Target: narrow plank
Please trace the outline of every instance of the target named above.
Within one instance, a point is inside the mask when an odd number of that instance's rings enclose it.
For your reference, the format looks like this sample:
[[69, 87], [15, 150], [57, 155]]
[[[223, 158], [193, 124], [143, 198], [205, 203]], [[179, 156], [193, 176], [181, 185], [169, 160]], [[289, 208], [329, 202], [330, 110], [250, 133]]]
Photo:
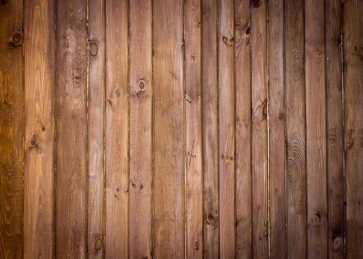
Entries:
[[251, 9], [251, 1], [247, 0], [235, 0], [235, 60], [236, 104], [236, 196], [236, 258], [252, 258], [252, 203], [251, 150], [251, 125], [252, 127], [251, 118], [251, 35], [251, 19], [250, 15]]
[[220, 258], [219, 249], [219, 205], [218, 148], [218, 98], [217, 37], [217, 17], [218, 12], [217, 5], [218, 0], [203, 0], [202, 7], [202, 91], [203, 115], [202, 113], [203, 125], [202, 129], [203, 131], [202, 139], [203, 151], [203, 208], [204, 220], [203, 233], [203, 250], [204, 258], [208, 258], [215, 259]]
[[219, 36], [218, 41], [219, 47], [218, 51], [219, 59], [219, 177], [220, 199], [220, 252], [221, 258], [231, 258], [235, 257], [235, 98], [234, 75], [234, 2], [230, 0], [219, 2]]
[[285, 96], [284, 73], [284, 0], [271, 0], [269, 3], [269, 43], [268, 47], [269, 65], [269, 153], [269, 171], [270, 187], [269, 191], [270, 203], [270, 248], [271, 258], [285, 258], [286, 254], [286, 237], [285, 196], [285, 168], [286, 162], [285, 153], [285, 105], [284, 100]]
[[57, 68], [56, 85], [56, 111], [57, 115], [56, 128], [56, 173], [56, 258], [85, 258], [87, 254], [86, 248], [87, 244], [87, 170], [87, 113], [86, 101], [87, 77], [87, 30], [86, 1], [79, 0], [74, 2], [58, 1], [56, 11], [57, 22], [56, 45]]
[[306, 144], [305, 130], [306, 124], [305, 117], [305, 101], [304, 38], [304, 0], [291, 1], [285, 0], [285, 24], [286, 28], [285, 41], [285, 60], [286, 106], [286, 149], [287, 165], [286, 172], [287, 238], [287, 254], [288, 258], [306, 258], [306, 188]]
[[55, 244], [54, 234], [55, 226], [54, 210], [55, 202], [54, 198], [55, 154], [55, 87], [55, 33], [54, 28], [55, 24], [54, 1], [26, 1], [25, 6], [24, 29], [26, 37], [24, 43], [25, 67], [25, 145], [24, 208], [24, 258], [54, 258]]
[[183, 0], [155, 0], [153, 4], [153, 43], [154, 55], [153, 59], [154, 101], [154, 119], [153, 123], [154, 141], [154, 168], [153, 209], [154, 217], [153, 221], [154, 233], [153, 250], [155, 258], [184, 258], [185, 254], [184, 247], [184, 161], [183, 157], [184, 151], [183, 142], [184, 131], [183, 110], [184, 112], [183, 98]]
[[105, 164], [106, 174], [105, 229], [105, 258], [128, 258], [128, 236], [129, 180], [129, 128], [128, 67], [128, 1], [106, 1], [106, 109]]
[[328, 195], [328, 229], [329, 234], [328, 239], [329, 258], [344, 258], [344, 196], [345, 198], [344, 189], [343, 155], [343, 128], [342, 89], [342, 62], [341, 58], [342, 46], [341, 42], [342, 24], [342, 12], [340, 0], [332, 0], [325, 3], [326, 51], [326, 76], [327, 98], [327, 149]]
[[24, 94], [23, 89], [23, 70], [24, 62], [22, 54], [23, 48], [23, 1], [17, 0], [12, 1], [2, 1], [0, 5], [0, 22], [1, 26], [0, 35], [0, 144], [0, 237], [0, 258], [21, 258], [23, 253], [23, 207], [24, 203], [23, 174], [23, 161], [24, 157], [23, 152], [23, 103]]
[[130, 234], [129, 238], [130, 246], [130, 258], [152, 258], [152, 239], [151, 224], [152, 218], [151, 211], [152, 157], [152, 53], [152, 33], [151, 29], [152, 4], [150, 0], [141, 0], [139, 1], [130, 1], [130, 15], [129, 19], [130, 27], [130, 101], [130, 179], [131, 183], [130, 190]]
[[88, 32], [89, 54], [88, 52], [89, 66], [88, 109], [88, 175], [89, 179], [88, 190], [88, 258], [103, 259], [104, 245], [103, 239], [104, 235], [103, 227], [104, 219], [104, 154], [104, 124], [105, 120], [104, 116], [105, 106], [105, 29], [105, 4], [104, 0], [89, 0], [88, 3]]
[[363, 258], [363, 207], [362, 203], [363, 191], [363, 117], [363, 76], [362, 72], [363, 68], [363, 35], [356, 32], [360, 31], [363, 23], [363, 2], [358, 0], [354, 0], [344, 2], [344, 63], [345, 67], [344, 76], [345, 98], [345, 142], [346, 168], [346, 229], [347, 233], [346, 242], [346, 252], [347, 258]]
[[267, 167], [267, 109], [268, 102], [267, 97], [267, 26], [266, 22], [267, 14], [267, 1], [262, 0], [252, 2], [252, 12], [251, 16], [252, 26], [252, 63], [251, 67], [252, 71], [252, 93], [251, 97], [252, 103], [252, 171], [253, 205], [253, 258], [264, 258], [268, 256], [268, 213], [267, 186], [268, 182]]

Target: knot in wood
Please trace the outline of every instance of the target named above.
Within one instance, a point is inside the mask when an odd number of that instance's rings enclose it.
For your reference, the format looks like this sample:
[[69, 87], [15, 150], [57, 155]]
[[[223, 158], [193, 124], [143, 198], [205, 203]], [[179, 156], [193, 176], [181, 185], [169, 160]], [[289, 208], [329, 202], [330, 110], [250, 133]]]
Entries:
[[90, 43], [90, 54], [94, 57], [97, 55], [98, 51], [98, 46], [96, 41], [94, 40], [93, 39]]
[[20, 45], [22, 42], [22, 33], [20, 31], [16, 31], [11, 37], [10, 40], [10, 44], [15, 47]]

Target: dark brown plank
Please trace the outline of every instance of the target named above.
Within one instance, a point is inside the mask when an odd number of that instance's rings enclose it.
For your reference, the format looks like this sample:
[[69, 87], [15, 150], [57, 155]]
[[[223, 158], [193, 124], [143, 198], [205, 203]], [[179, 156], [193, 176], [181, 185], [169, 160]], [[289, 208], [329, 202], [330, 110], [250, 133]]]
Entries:
[[23, 1], [17, 0], [12, 1], [1, 1], [0, 6], [0, 115], [0, 222], [0, 258], [21, 258], [23, 253], [23, 215], [24, 211], [23, 207], [24, 203], [23, 174], [23, 126], [23, 100], [24, 96], [23, 89], [23, 72], [24, 62], [22, 54], [23, 50]]
[[267, 189], [268, 185], [267, 164], [267, 107], [268, 103], [267, 96], [267, 26], [267, 1], [262, 0], [252, 2], [252, 12], [251, 16], [252, 26], [252, 62], [251, 66], [252, 72], [252, 93], [251, 97], [252, 105], [252, 168], [253, 202], [253, 258], [264, 258], [268, 256], [268, 210]]
[[203, 197], [204, 215], [203, 242], [204, 258], [219, 258], [219, 198], [218, 155], [218, 99], [217, 46], [217, 0], [203, 0], [202, 7], [202, 80], [203, 124], [203, 138], [202, 142], [203, 148], [203, 188], [204, 192]]
[[346, 242], [346, 248], [347, 258], [363, 258], [363, 207], [362, 203], [363, 191], [363, 100], [363, 34], [360, 33], [363, 23], [363, 2], [359, 0], [344, 1], [344, 63], [345, 67], [344, 76], [345, 98], [345, 141], [346, 163], [346, 229], [347, 233]]
[[287, 236], [287, 252], [288, 258], [306, 258], [306, 184], [306, 144], [305, 129], [306, 125], [305, 118], [305, 106], [304, 45], [304, 5], [304, 0], [291, 1], [285, 0], [285, 23], [286, 27], [285, 42], [285, 60], [286, 104], [286, 150], [287, 164], [286, 173]]
[[130, 29], [130, 99], [130, 179], [131, 183], [130, 188], [130, 232], [129, 237], [131, 258], [151, 258], [152, 248], [151, 232], [152, 226], [151, 204], [152, 162], [152, 56], [152, 33], [151, 29], [152, 8], [152, 4], [150, 0], [142, 0], [138, 1], [130, 1], [130, 15], [129, 19]]
[[56, 125], [56, 192], [56, 258], [85, 258], [87, 253], [86, 249], [87, 239], [87, 168], [87, 106], [86, 102], [87, 76], [87, 30], [86, 1], [79, 0], [74, 2], [58, 1], [56, 10], [57, 24], [56, 48], [57, 66], [56, 91], [56, 110], [57, 114]]
[[106, 104], [105, 161], [106, 177], [105, 238], [105, 258], [128, 258], [128, 229], [129, 187], [129, 155], [129, 119], [128, 54], [128, 1], [106, 1]]
[[202, 161], [202, 112], [201, 79], [201, 0], [185, 0], [185, 6], [184, 10], [185, 22], [185, 87], [186, 139], [186, 233], [186, 258], [203, 258], [203, 196]]
[[251, 152], [251, 112], [251, 37], [251, 20], [250, 16], [251, 8], [251, 1], [247, 0], [237, 0], [235, 3], [235, 60], [236, 104], [236, 188], [236, 254], [237, 258], [252, 258], [252, 203]]
[[88, 258], [103, 258], [104, 249], [103, 248], [104, 244], [103, 240], [104, 234], [104, 178], [104, 126], [105, 118], [104, 114], [105, 110], [105, 20], [105, 2], [102, 0], [89, 0], [88, 3], [88, 33], [89, 51], [88, 55], [89, 61], [89, 72], [88, 103], [88, 175], [89, 179], [88, 190]]
[[327, 155], [328, 185], [328, 204], [329, 208], [328, 215], [328, 230], [329, 234], [328, 239], [329, 258], [344, 258], [344, 197], [344, 193], [343, 150], [343, 128], [342, 89], [342, 62], [341, 58], [342, 50], [341, 36], [342, 30], [342, 12], [340, 0], [326, 1], [325, 7], [326, 45], [326, 76], [327, 98]]
[[25, 168], [24, 186], [25, 190], [24, 229], [24, 258], [53, 258], [55, 246], [54, 232], [55, 228], [54, 206], [55, 148], [55, 85], [55, 24], [54, 1], [25, 1], [25, 12], [24, 23], [25, 39], [24, 43], [25, 65]]

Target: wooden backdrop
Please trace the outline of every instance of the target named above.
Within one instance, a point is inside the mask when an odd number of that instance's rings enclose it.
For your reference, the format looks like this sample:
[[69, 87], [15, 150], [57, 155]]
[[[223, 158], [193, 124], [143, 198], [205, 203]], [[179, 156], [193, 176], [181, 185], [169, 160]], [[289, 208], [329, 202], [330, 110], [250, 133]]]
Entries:
[[363, 258], [363, 1], [359, 0], [136, 0], [0, 0], [0, 258], [269, 258]]

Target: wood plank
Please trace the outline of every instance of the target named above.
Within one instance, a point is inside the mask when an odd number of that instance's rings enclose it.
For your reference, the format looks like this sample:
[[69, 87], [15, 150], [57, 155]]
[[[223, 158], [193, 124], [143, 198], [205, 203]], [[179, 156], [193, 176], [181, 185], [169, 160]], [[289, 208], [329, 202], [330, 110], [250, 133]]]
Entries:
[[285, 110], [284, 59], [284, 0], [273, 0], [269, 2], [269, 43], [268, 47], [269, 65], [269, 96], [270, 100], [269, 105], [269, 172], [270, 187], [269, 189], [270, 205], [270, 248], [271, 258], [286, 258], [286, 224], [285, 203], [286, 199], [285, 188], [285, 168], [286, 162], [285, 153]]
[[23, 106], [24, 102], [23, 73], [24, 62], [22, 54], [23, 50], [23, 1], [17, 0], [12, 1], [2, 1], [0, 5], [0, 22], [1, 26], [0, 35], [0, 144], [0, 237], [0, 258], [21, 258], [23, 253], [23, 226], [24, 206], [23, 171], [23, 126]]
[[183, 102], [183, 8], [183, 0], [159, 0], [153, 2], [153, 42], [154, 56], [153, 61], [154, 97], [154, 119], [153, 123], [154, 141], [154, 202], [153, 211], [154, 241], [153, 258], [181, 258], [185, 257], [184, 244], [184, 168], [184, 150], [183, 143], [184, 139]]
[[25, 190], [24, 225], [24, 258], [53, 258], [55, 249], [55, 223], [54, 210], [55, 202], [54, 198], [55, 158], [55, 65], [55, 24], [54, 1], [26, 1], [25, 6], [24, 29], [26, 36], [24, 44], [25, 64], [25, 166], [24, 188]]
[[187, 0], [184, 2], [185, 32], [185, 88], [186, 138], [186, 231], [186, 254], [187, 258], [203, 258], [203, 195], [202, 162], [202, 107], [201, 84], [201, 0]]
[[286, 105], [286, 135], [287, 145], [286, 149], [287, 165], [286, 172], [287, 212], [287, 254], [288, 258], [306, 258], [306, 188], [306, 142], [305, 129], [306, 125], [305, 118], [305, 101], [304, 40], [304, 11], [304, 0], [291, 1], [285, 0], [285, 23], [286, 27], [285, 42], [285, 59]]
[[326, 76], [327, 98], [327, 155], [328, 185], [328, 225], [328, 230], [329, 234], [328, 239], [329, 258], [344, 258], [344, 214], [345, 210], [344, 205], [344, 185], [343, 156], [343, 128], [342, 89], [342, 62], [341, 58], [342, 50], [341, 36], [342, 32], [342, 12], [340, 0], [334, 0], [330, 1], [326, 1], [325, 7], [326, 45]]
[[219, 249], [219, 199], [218, 152], [218, 94], [217, 41], [217, 0], [203, 0], [202, 7], [202, 81], [203, 125], [202, 129], [203, 133], [202, 137], [203, 153], [203, 207], [204, 212], [203, 243], [203, 250], [204, 258], [208, 258], [215, 259], [220, 258]]
[[344, 74], [345, 100], [345, 143], [346, 165], [346, 229], [347, 232], [346, 247], [347, 258], [363, 258], [363, 208], [362, 204], [363, 190], [363, 116], [363, 76], [362, 72], [363, 68], [363, 35], [356, 32], [361, 31], [363, 20], [363, 2], [356, 0], [344, 2], [344, 62], [345, 67]]
[[87, 241], [87, 161], [87, 103], [86, 99], [87, 79], [87, 30], [86, 1], [79, 0], [74, 2], [58, 1], [56, 11], [57, 22], [56, 51], [57, 63], [56, 92], [56, 110], [57, 114], [56, 125], [56, 175], [56, 258], [85, 258], [87, 253], [86, 249]]
[[88, 55], [89, 61], [89, 73], [88, 104], [88, 175], [89, 179], [88, 190], [88, 258], [103, 258], [104, 248], [104, 180], [105, 176], [104, 167], [104, 126], [105, 118], [104, 114], [105, 110], [105, 20], [105, 4], [103, 0], [88, 0], [88, 7], [89, 16], [88, 25], [88, 33], [89, 51]]
[[129, 119], [128, 54], [128, 5], [127, 1], [106, 1], [106, 120], [105, 155], [106, 181], [105, 234], [105, 258], [128, 258], [128, 236], [129, 180]]
[[251, 160], [251, 125], [252, 127], [251, 118], [251, 50], [251, 19], [250, 15], [251, 9], [251, 1], [247, 0], [237, 0], [235, 3], [235, 53], [236, 107], [236, 186], [236, 258], [252, 258], [252, 182], [251, 171], [252, 167]]
[[267, 186], [268, 182], [267, 167], [267, 108], [268, 104], [267, 95], [267, 26], [266, 22], [267, 18], [267, 2], [266, 0], [252, 2], [252, 12], [251, 16], [252, 26], [252, 94], [252, 166], [253, 204], [253, 258], [264, 258], [268, 256], [268, 211]]
[[232, 0], [220, 1], [219, 10], [219, 36], [218, 41], [219, 47], [218, 51], [219, 59], [219, 111], [219, 176], [220, 198], [220, 252], [221, 258], [231, 258], [235, 257], [235, 102], [234, 67], [234, 4]]
[[130, 246], [130, 258], [152, 258], [152, 234], [151, 230], [152, 226], [151, 204], [152, 200], [151, 192], [152, 176], [152, 74], [152, 33], [151, 29], [152, 19], [152, 4], [150, 0], [142, 0], [138, 1], [130, 1], [130, 14], [129, 18], [130, 28], [130, 112], [130, 179], [131, 183], [130, 190], [130, 209], [129, 216], [130, 234], [129, 238]]

